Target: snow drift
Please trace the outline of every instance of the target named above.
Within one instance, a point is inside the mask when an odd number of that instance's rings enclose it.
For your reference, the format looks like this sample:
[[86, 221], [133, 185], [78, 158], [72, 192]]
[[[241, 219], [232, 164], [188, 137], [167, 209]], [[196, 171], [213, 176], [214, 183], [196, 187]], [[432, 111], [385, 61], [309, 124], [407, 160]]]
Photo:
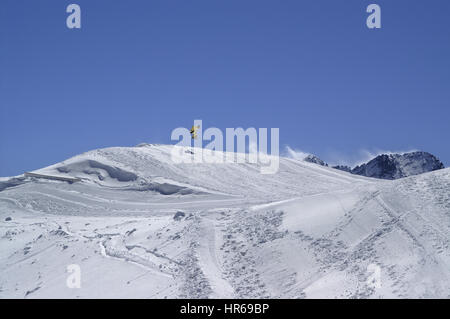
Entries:
[[[257, 164], [174, 164], [170, 159], [172, 145], [142, 145], [138, 147], [123, 147], [94, 150], [34, 172], [45, 175], [79, 178], [80, 182], [72, 183], [28, 177], [0, 178], [0, 298], [74, 298], [78, 297], [197, 298], [264, 298], [268, 297], [299, 298], [385, 298], [448, 298], [450, 289], [450, 169], [445, 169], [393, 181], [368, 178], [299, 160], [281, 158], [279, 173], [272, 175], [262, 175]], [[81, 271], [81, 289], [72, 289], [67, 286], [67, 265], [79, 264]], [[374, 285], [374, 269], [380, 272]]]

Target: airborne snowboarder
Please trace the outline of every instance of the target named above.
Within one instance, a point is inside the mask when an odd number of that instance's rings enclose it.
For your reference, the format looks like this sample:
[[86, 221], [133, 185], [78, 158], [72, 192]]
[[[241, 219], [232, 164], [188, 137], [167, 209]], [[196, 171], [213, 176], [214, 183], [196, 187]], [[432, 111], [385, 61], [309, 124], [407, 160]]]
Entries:
[[197, 137], [197, 131], [200, 127], [200, 125], [196, 125], [198, 126], [192, 126], [191, 131], [190, 129], [190, 133], [192, 137], [192, 139], [196, 139]]

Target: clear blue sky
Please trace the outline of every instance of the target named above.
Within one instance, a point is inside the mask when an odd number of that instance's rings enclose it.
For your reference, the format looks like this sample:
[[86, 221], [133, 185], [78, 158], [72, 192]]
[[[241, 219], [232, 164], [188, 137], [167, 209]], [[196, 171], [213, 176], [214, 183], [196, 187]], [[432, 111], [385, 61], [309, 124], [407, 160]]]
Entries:
[[[280, 144], [314, 153], [325, 160], [353, 159], [362, 150], [400, 150], [419, 149], [435, 153], [448, 167], [450, 159], [450, 0], [415, 1], [411, 0], [326, 0], [270, 0], [144, 0], [140, 1], [60, 0], [1, 0], [0, 5], [0, 176], [9, 176], [46, 166], [91, 149], [112, 146], [131, 146], [141, 142], [170, 143], [170, 132], [178, 126], [191, 127], [193, 119], [202, 119], [205, 127], [280, 127]], [[380, 4], [382, 11], [382, 30], [370, 30], [365, 26], [366, 6], [371, 3]], [[82, 12], [82, 30], [69, 30], [66, 26], [66, 6], [71, 3], [80, 4]]]

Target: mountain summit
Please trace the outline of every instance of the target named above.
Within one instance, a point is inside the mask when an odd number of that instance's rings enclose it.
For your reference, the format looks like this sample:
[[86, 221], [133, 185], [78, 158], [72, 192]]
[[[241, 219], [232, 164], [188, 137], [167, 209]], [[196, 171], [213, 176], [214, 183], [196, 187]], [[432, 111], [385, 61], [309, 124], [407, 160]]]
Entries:
[[[368, 162], [352, 168], [346, 165], [340, 165], [332, 166], [332, 168], [358, 175], [375, 178], [393, 180], [401, 178], [420, 174], [437, 170], [444, 168], [444, 164], [435, 156], [427, 152], [419, 151], [413, 151], [415, 152], [402, 153], [382, 154], [377, 156]], [[307, 154], [302, 160], [306, 162], [317, 164], [323, 166], [328, 166], [328, 164], [313, 154]]]
[[[368, 162], [352, 168], [345, 165], [332, 166], [336, 169], [358, 175], [375, 178], [392, 180], [438, 170], [444, 168], [443, 163], [435, 156], [427, 152], [419, 151], [413, 151], [415, 152], [387, 154], [382, 154], [377, 156]], [[307, 162], [314, 163], [323, 166], [327, 166], [329, 165], [315, 155], [308, 155], [303, 160]]]
[[420, 151], [412, 152], [400, 154], [383, 154], [376, 157], [367, 163], [359, 165], [351, 170], [351, 173], [364, 176], [391, 180], [420, 174], [445, 168], [444, 167], [443, 163], [435, 156], [429, 153]]

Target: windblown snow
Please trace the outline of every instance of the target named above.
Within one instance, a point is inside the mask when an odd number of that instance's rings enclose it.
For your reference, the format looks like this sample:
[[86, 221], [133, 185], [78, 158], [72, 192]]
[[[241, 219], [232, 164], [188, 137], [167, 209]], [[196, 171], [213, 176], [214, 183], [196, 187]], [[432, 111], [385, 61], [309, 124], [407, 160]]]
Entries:
[[[0, 298], [434, 298], [450, 298], [450, 169], [445, 169], [392, 181], [368, 178], [303, 161], [281, 158], [278, 174], [262, 175], [257, 164], [244, 163], [240, 164], [176, 164], [171, 161], [171, 145], [144, 145], [137, 147], [118, 147], [91, 151], [32, 173], [52, 176], [80, 178], [76, 183], [23, 176], [0, 179]], [[79, 265], [81, 286], [75, 289], [66, 283], [70, 275], [67, 270], [68, 265]]]

